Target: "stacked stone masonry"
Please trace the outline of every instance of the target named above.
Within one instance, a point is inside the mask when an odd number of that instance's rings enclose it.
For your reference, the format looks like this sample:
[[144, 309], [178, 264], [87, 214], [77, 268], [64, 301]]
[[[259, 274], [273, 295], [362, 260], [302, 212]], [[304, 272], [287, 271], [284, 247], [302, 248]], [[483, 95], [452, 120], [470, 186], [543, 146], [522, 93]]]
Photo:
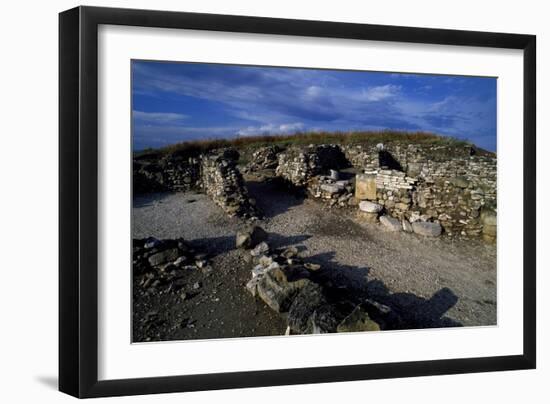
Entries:
[[195, 188], [200, 187], [200, 160], [195, 157], [189, 157], [187, 158], [170, 155], [157, 159], [135, 159], [133, 163], [133, 185], [135, 193], [174, 191], [187, 191]]
[[[453, 236], [478, 237], [494, 241], [496, 234], [496, 188], [497, 176], [496, 155], [467, 145], [445, 144], [408, 144], [394, 142], [386, 144], [366, 144], [290, 146], [283, 148], [276, 146], [263, 147], [253, 151], [244, 171], [270, 170], [296, 187], [304, 188], [311, 197], [318, 198], [333, 207], [357, 209], [358, 202], [365, 200], [374, 202], [384, 207], [380, 213], [411, 223], [418, 221], [441, 223], [445, 234]], [[255, 218], [258, 214], [253, 200], [249, 198], [242, 176], [237, 167], [239, 153], [232, 149], [222, 149], [196, 157], [186, 158], [170, 155], [157, 159], [135, 159], [134, 164], [134, 192], [181, 191], [201, 189], [229, 214]]]
[[259, 213], [255, 206], [255, 202], [249, 197], [243, 178], [237, 167], [237, 162], [239, 158], [239, 153], [233, 149], [220, 149], [201, 156], [201, 175], [203, 190], [208, 196], [230, 216], [238, 216], [246, 218], [257, 218]]

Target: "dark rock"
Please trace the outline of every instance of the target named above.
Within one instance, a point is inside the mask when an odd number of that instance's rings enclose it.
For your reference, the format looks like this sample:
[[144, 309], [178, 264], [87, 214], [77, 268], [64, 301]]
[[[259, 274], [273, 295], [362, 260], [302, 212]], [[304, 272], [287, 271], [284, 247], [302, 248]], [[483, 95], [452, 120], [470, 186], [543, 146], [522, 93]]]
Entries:
[[290, 281], [282, 268], [275, 268], [268, 271], [262, 276], [257, 285], [257, 292], [259, 296], [269, 307], [278, 312], [286, 312], [297, 293], [311, 281], [305, 278], [297, 279]]
[[236, 247], [239, 248], [249, 249], [253, 248], [260, 243], [267, 240], [268, 235], [261, 227], [257, 226], [253, 226], [249, 228], [236, 233]]
[[363, 305], [364, 308], [367, 312], [372, 320], [373, 320], [380, 325], [381, 329], [400, 329], [402, 325], [402, 320], [400, 316], [390, 307], [374, 300], [370, 299], [366, 299]]
[[179, 252], [177, 248], [171, 248], [159, 252], [152, 255], [148, 258], [148, 260], [151, 266], [157, 266], [177, 259], [179, 255]]
[[374, 331], [380, 331], [380, 327], [379, 324], [372, 320], [369, 316], [369, 314], [358, 305], [353, 311], [338, 324], [337, 328], [337, 332], [351, 332]]
[[336, 308], [332, 305], [325, 304], [319, 307], [314, 311], [310, 318], [311, 331], [313, 334], [332, 333], [336, 332], [337, 327], [340, 321], [340, 317], [338, 312]]
[[150, 237], [146, 239], [144, 244], [144, 248], [149, 249], [159, 247], [162, 243], [161, 241], [153, 237]]
[[326, 300], [321, 286], [313, 282], [309, 282], [298, 293], [290, 306], [288, 314], [288, 324], [293, 332], [303, 334], [312, 332], [312, 325], [310, 321], [310, 318], [315, 310], [320, 306], [326, 303]]

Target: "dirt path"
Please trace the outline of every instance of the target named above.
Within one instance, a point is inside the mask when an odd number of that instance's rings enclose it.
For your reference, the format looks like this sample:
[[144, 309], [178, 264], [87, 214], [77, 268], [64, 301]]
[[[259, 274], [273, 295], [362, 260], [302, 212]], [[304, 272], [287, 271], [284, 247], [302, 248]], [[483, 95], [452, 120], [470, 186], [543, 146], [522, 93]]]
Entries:
[[[427, 327], [496, 325], [496, 248], [476, 241], [437, 239], [425, 239], [412, 234], [386, 232], [378, 225], [363, 225], [354, 220], [353, 216], [336, 209], [330, 209], [316, 201], [292, 195], [274, 183], [248, 182], [249, 191], [267, 216], [260, 224], [270, 235], [269, 244], [274, 248], [292, 245], [298, 246], [302, 255], [323, 266], [323, 275], [335, 285], [358, 297], [369, 295], [397, 310], [404, 318], [409, 327]], [[158, 194], [135, 198], [134, 203], [134, 237], [184, 238], [213, 251], [213, 274], [203, 281], [203, 294], [210, 297], [192, 307], [188, 301], [171, 308], [177, 312], [185, 311], [197, 323], [191, 329], [174, 327], [162, 339], [201, 338], [283, 334], [284, 322], [246, 292], [244, 286], [250, 275], [245, 253], [234, 249], [234, 234], [241, 224], [237, 218], [229, 218], [203, 194]]]

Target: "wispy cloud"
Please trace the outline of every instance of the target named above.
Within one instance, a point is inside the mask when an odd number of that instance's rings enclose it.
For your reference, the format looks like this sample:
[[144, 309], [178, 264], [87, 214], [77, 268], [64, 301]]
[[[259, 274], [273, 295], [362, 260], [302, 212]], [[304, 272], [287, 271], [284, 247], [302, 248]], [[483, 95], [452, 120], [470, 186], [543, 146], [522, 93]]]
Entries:
[[377, 86], [371, 87], [367, 89], [362, 91], [361, 95], [361, 99], [369, 101], [380, 101], [397, 96], [402, 86], [387, 84], [387, 85]]
[[134, 110], [132, 113], [133, 118], [136, 123], [156, 124], [158, 125], [173, 124], [177, 123], [182, 122], [190, 116], [183, 114], [176, 113], [158, 112], [150, 112], [138, 111]]
[[250, 126], [237, 131], [237, 135], [242, 136], [265, 135], [288, 134], [303, 130], [306, 126], [302, 123], [296, 122], [298, 123], [290, 123], [277, 125], [275, 124], [270, 124], [259, 126]]

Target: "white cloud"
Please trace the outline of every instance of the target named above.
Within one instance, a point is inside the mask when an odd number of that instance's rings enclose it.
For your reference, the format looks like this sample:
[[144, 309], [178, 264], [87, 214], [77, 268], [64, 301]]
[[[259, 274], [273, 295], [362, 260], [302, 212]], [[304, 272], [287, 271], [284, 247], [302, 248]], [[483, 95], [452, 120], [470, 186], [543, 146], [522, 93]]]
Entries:
[[298, 122], [294, 123], [289, 123], [277, 125], [278, 124], [270, 124], [259, 126], [251, 126], [237, 131], [237, 136], [252, 136], [256, 135], [277, 134], [288, 134], [296, 132], [304, 129], [304, 124]]
[[155, 112], [146, 112], [133, 110], [132, 114], [133, 118], [137, 121], [144, 123], [151, 124], [171, 124], [178, 123], [190, 117], [184, 114], [175, 113]]
[[386, 85], [371, 87], [361, 92], [360, 97], [362, 100], [371, 101], [379, 101], [387, 99], [398, 95], [402, 86], [388, 84]]

